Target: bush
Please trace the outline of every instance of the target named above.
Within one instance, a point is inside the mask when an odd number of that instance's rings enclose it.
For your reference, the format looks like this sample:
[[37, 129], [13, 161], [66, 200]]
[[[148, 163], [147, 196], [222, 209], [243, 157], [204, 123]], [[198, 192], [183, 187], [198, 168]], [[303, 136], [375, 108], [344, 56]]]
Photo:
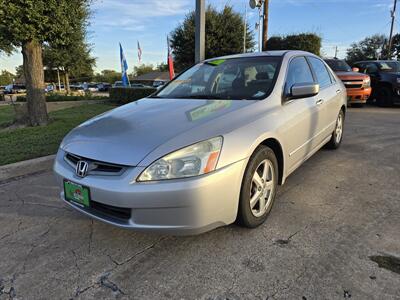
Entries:
[[[54, 94], [48, 94], [50, 95], [46, 95], [46, 102], [52, 102], [69, 101], [73, 101], [94, 100], [104, 100], [109, 98], [105, 96], [93, 96], [92, 94], [88, 94], [75, 96], [68, 95]], [[17, 96], [16, 102], [26, 102], [26, 96]]]
[[120, 104], [124, 104], [138, 100], [146, 97], [150, 95], [156, 91], [157, 90], [156, 88], [146, 87], [135, 87], [137, 88], [129, 87], [118, 87], [116, 88], [111, 88], [109, 94], [110, 101], [113, 102]]

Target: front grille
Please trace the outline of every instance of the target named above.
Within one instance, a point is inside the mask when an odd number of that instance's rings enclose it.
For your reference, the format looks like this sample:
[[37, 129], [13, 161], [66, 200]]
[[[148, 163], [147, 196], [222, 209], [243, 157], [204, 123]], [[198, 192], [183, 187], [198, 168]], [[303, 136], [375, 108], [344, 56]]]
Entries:
[[343, 82], [346, 88], [362, 88], [363, 84], [363, 80], [357, 79], [345, 79], [347, 80], [343, 80]]
[[122, 174], [125, 170], [126, 166], [108, 163], [100, 161], [97, 161], [82, 157], [74, 154], [68, 153], [67, 153], [64, 158], [67, 163], [75, 170], [78, 161], [83, 160], [87, 162], [88, 162], [89, 166], [87, 175], [118, 175]]
[[131, 217], [131, 209], [127, 208], [117, 207], [97, 202], [92, 200], [90, 203], [90, 209], [110, 217], [126, 220], [129, 220]]

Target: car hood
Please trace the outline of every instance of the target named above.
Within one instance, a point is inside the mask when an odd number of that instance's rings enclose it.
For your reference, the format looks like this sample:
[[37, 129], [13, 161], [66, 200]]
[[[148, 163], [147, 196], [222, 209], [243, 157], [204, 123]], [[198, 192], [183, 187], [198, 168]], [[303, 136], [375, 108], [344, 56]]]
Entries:
[[[149, 153], [160, 145], [180, 134], [204, 124], [249, 105], [256, 101], [238, 100], [202, 100], [172, 99], [157, 99], [147, 98], [117, 108], [89, 120], [72, 130], [64, 139], [61, 145], [63, 150], [83, 157], [110, 163], [133, 166], [138, 165]], [[183, 145], [176, 145], [178, 149], [194, 142], [189, 140]]]
[[363, 79], [368, 77], [368, 75], [362, 73], [356, 72], [336, 72], [336, 75], [341, 79]]

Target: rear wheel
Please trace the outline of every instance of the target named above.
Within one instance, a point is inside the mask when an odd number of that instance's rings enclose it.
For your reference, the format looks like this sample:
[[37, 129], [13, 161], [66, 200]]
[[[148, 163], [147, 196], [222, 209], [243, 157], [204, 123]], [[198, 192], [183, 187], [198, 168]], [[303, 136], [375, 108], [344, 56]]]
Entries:
[[262, 224], [266, 219], [273, 205], [275, 198], [278, 180], [278, 163], [275, 155], [272, 149], [266, 146], [259, 146], [252, 155], [246, 169], [242, 184], [239, 204], [238, 217], [237, 219], [240, 224], [246, 227], [253, 228]]
[[327, 148], [332, 149], [338, 149], [342, 141], [344, 125], [344, 114], [343, 110], [340, 110], [340, 111], [337, 118], [336, 125], [331, 137], [330, 141], [326, 144]]
[[384, 86], [379, 88], [376, 94], [377, 104], [378, 106], [385, 107], [392, 106], [393, 104], [393, 93], [390, 87]]

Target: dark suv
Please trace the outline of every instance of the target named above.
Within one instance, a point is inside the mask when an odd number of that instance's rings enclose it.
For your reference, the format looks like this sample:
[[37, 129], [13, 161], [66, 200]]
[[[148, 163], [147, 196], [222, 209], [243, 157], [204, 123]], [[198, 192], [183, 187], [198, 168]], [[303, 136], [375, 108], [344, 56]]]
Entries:
[[381, 106], [390, 106], [394, 104], [400, 104], [400, 62], [396, 61], [387, 61], [382, 60], [378, 61], [363, 61], [354, 63], [353, 66], [359, 68], [360, 72], [368, 74], [371, 79], [372, 92], [373, 91], [371, 98], [373, 99], [375, 98], [378, 105]]

